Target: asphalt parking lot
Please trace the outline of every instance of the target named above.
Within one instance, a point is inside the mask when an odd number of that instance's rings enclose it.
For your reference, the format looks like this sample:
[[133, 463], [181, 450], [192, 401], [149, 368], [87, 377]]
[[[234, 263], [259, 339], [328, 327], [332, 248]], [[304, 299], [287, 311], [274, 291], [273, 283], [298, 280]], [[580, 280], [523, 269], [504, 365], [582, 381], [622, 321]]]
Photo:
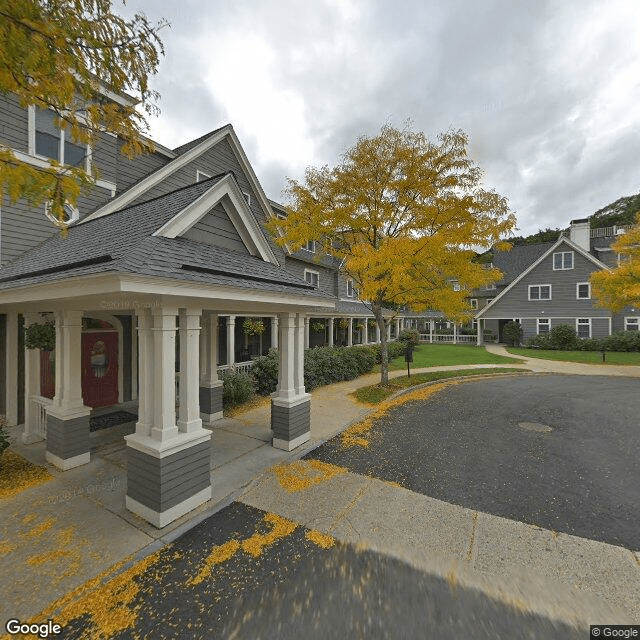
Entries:
[[311, 453], [308, 457], [346, 467], [350, 471], [398, 483], [404, 487], [453, 504], [570, 534], [640, 551], [640, 381], [630, 378], [545, 375], [474, 381], [447, 388], [426, 402], [413, 402], [392, 410], [375, 424], [370, 435], [368, 447], [342, 447], [339, 439], [333, 439]]

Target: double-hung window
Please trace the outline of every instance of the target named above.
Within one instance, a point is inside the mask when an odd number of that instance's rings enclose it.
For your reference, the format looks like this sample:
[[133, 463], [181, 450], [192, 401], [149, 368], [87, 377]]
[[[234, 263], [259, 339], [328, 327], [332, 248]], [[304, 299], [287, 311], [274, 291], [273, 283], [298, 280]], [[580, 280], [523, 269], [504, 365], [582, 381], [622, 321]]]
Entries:
[[640, 331], [640, 317], [625, 317], [625, 331]]
[[573, 269], [573, 257], [574, 252], [572, 250], [567, 252], [558, 252], [553, 254], [553, 270], [566, 270]]
[[315, 253], [316, 248], [315, 247], [315, 242], [314, 240], [310, 240], [305, 244], [303, 248], [310, 252]]
[[546, 333], [549, 333], [550, 329], [550, 318], [537, 318], [537, 333], [538, 335]]
[[315, 288], [319, 288], [319, 272], [305, 269], [304, 274], [305, 281], [309, 284], [313, 285]]
[[544, 285], [529, 285], [528, 290], [528, 300], [551, 300], [552, 292], [552, 288], [550, 284], [546, 284]]
[[81, 167], [86, 167], [88, 155], [88, 147], [74, 142], [68, 129], [63, 129], [56, 125], [57, 114], [51, 110], [34, 107], [34, 151], [36, 155], [51, 159], [63, 164]]
[[470, 304], [470, 308], [475, 310], [476, 309], [478, 308], [478, 300], [473, 298], [469, 300]]
[[576, 295], [577, 299], [591, 299], [591, 288], [590, 283], [586, 283], [577, 283], [576, 288]]
[[576, 331], [579, 338], [591, 338], [591, 318], [578, 318], [576, 321]]

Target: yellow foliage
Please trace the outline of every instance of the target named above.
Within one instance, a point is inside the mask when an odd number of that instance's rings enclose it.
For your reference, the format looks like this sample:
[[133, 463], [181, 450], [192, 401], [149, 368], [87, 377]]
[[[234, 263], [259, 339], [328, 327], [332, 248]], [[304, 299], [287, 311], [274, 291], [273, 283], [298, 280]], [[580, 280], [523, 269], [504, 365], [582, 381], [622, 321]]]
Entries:
[[29, 488], [37, 486], [52, 479], [52, 477], [45, 467], [35, 465], [9, 449], [4, 452], [0, 460], [0, 499], [4, 499], [12, 497], [21, 492]]
[[[481, 171], [467, 156], [467, 136], [461, 131], [443, 132], [434, 143], [422, 133], [385, 126], [377, 136], [360, 138], [335, 168], [307, 168], [304, 183], [290, 179], [287, 193], [289, 202], [286, 219], [272, 219], [268, 226], [278, 242], [295, 251], [312, 239], [322, 251], [342, 260], [344, 273], [353, 280], [363, 300], [367, 299], [382, 331], [382, 307], [403, 305], [415, 310], [436, 309], [453, 319], [469, 318], [470, 309], [466, 300], [471, 290], [497, 281], [502, 273], [473, 261], [474, 249], [491, 247], [514, 228], [516, 219], [509, 211], [506, 199], [480, 186]], [[385, 359], [383, 355], [382, 380], [385, 384]], [[461, 286], [454, 292], [454, 280]], [[387, 347], [383, 337], [383, 354]]]
[[[17, 95], [23, 108], [29, 105], [54, 110], [57, 126], [65, 131], [65, 137], [78, 144], [95, 146], [104, 130], [116, 134], [122, 144], [122, 151], [129, 157], [152, 149], [152, 145], [143, 137], [148, 128], [146, 116], [157, 113], [158, 93], [148, 88], [149, 77], [157, 72], [160, 56], [165, 52], [157, 32], [168, 23], [161, 21], [153, 26], [142, 13], [127, 20], [112, 11], [110, 0], [0, 0], [0, 92]], [[7, 149], [0, 148], [0, 196], [6, 194], [13, 200], [24, 198], [35, 206], [45, 202], [51, 203], [51, 211], [63, 229], [65, 201], [75, 206], [79, 193], [94, 184], [97, 174], [94, 167], [89, 174], [84, 166], [61, 166], [53, 160], [48, 168], [37, 168], [24, 162]]]
[[275, 465], [272, 469], [282, 487], [289, 492], [297, 492], [308, 489], [312, 486], [326, 481], [336, 476], [345, 472], [345, 468], [334, 465], [317, 460], [313, 460], [297, 461]]
[[591, 278], [593, 294], [599, 305], [615, 311], [619, 311], [628, 306], [640, 306], [640, 212], [636, 217], [636, 224], [626, 233], [619, 236], [611, 248], [620, 256], [619, 266], [611, 271], [603, 271], [594, 272]]

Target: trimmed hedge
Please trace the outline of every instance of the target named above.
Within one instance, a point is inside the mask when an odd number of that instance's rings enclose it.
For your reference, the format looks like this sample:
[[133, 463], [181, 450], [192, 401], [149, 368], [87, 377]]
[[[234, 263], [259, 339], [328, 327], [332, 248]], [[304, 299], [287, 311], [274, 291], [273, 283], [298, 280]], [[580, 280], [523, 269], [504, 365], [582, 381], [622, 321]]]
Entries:
[[580, 339], [573, 328], [569, 325], [557, 325], [549, 333], [531, 337], [526, 341], [526, 346], [530, 348], [534, 347], [543, 349], [556, 350], [601, 351], [624, 352], [640, 352], [640, 331], [622, 331], [616, 332], [609, 336], [601, 338]]
[[[318, 347], [304, 351], [304, 381], [306, 390], [310, 391], [318, 387], [336, 382], [353, 379], [372, 370], [376, 364], [380, 364], [381, 358], [380, 345], [357, 345], [350, 347]], [[254, 362], [251, 372], [251, 376], [257, 393], [261, 395], [267, 395], [276, 391], [278, 372], [278, 350], [271, 349], [267, 355], [257, 358]], [[393, 342], [388, 344], [389, 360], [403, 354], [405, 348], [403, 343]]]

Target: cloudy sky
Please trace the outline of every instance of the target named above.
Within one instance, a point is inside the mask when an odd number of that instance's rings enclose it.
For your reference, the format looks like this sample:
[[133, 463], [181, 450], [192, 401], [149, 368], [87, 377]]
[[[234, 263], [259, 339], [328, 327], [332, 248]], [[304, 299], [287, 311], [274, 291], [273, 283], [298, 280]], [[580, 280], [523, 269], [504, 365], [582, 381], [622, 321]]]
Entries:
[[333, 165], [359, 135], [376, 133], [384, 123], [401, 126], [410, 118], [415, 128], [433, 136], [448, 128], [463, 129], [470, 135], [470, 155], [485, 170], [484, 183], [506, 197], [518, 218], [519, 233], [528, 234], [547, 227], [566, 226], [572, 218], [586, 216], [619, 197], [640, 192], [640, 3], [636, 0], [395, 0], [235, 0], [202, 2], [191, 0], [128, 0], [127, 11], [143, 10], [150, 19], [167, 18], [172, 28], [161, 31], [167, 52], [153, 86], [161, 92], [161, 116], [152, 123], [152, 138], [171, 148], [231, 121], [268, 196], [280, 200], [286, 177], [301, 178], [307, 166]]

